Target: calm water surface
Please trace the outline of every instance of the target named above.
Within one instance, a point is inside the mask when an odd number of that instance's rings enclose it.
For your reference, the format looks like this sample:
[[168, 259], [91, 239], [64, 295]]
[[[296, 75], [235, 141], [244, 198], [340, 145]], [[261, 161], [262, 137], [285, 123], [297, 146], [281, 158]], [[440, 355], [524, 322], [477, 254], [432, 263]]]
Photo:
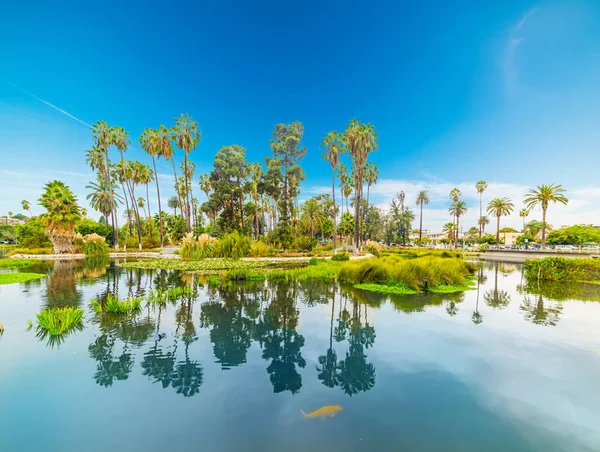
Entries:
[[[238, 283], [213, 288], [201, 277], [165, 271], [124, 270], [114, 266], [77, 262], [56, 262], [35, 268], [48, 274], [45, 279], [24, 284], [0, 286], [0, 320], [7, 329], [0, 341], [0, 450], [5, 451], [308, 451], [333, 451], [600, 451], [600, 286], [574, 285], [525, 286], [520, 267], [512, 264], [485, 264], [479, 274], [478, 289], [457, 295], [426, 295], [391, 298], [325, 282], [294, 282]], [[197, 292], [163, 308], [147, 307], [134, 318], [95, 315], [88, 308], [90, 299], [117, 292], [120, 297], [147, 295], [153, 288], [183, 285], [197, 286]], [[54, 343], [26, 329], [26, 322], [44, 307], [74, 305], [86, 308], [85, 329]], [[329, 404], [343, 407], [338, 416], [322, 419], [303, 418], [301, 411], [311, 412]]]

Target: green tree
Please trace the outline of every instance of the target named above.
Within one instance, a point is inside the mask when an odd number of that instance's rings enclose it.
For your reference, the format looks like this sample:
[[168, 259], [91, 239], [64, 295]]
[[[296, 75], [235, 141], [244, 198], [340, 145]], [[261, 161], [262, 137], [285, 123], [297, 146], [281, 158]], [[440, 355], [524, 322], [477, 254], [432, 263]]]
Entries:
[[191, 151], [195, 150], [201, 138], [201, 134], [198, 128], [198, 124], [188, 114], [182, 114], [180, 117], [175, 119], [175, 126], [172, 130], [173, 136], [176, 146], [184, 152], [184, 176], [186, 180], [184, 195], [185, 203], [181, 203], [187, 207], [186, 219], [187, 225], [187, 231], [191, 230], [190, 207], [190, 200], [191, 196], [189, 187], [191, 187], [190, 173], [188, 171], [188, 157]]
[[154, 181], [155, 179], [158, 200], [160, 240], [160, 246], [164, 247], [164, 232], [163, 215], [161, 203], [160, 188], [159, 186], [158, 175], [156, 167], [156, 159], [161, 157], [162, 153], [162, 144], [160, 135], [158, 129], [147, 128], [142, 131], [139, 141], [142, 148], [152, 158]]
[[315, 233], [315, 225], [319, 226], [321, 229], [326, 217], [325, 213], [322, 207], [319, 203], [315, 198], [311, 198], [305, 202], [302, 206], [301, 211], [301, 221], [305, 224], [309, 226], [310, 230], [310, 234], [314, 239]]
[[458, 243], [458, 233], [460, 230], [459, 221], [460, 217], [466, 213], [468, 209], [465, 201], [459, 200], [453, 204], [449, 209], [449, 213], [453, 215], [456, 220], [457, 239], [455, 242], [455, 248]]
[[[487, 188], [488, 187], [487, 183], [483, 180], [479, 180], [475, 185], [478, 195], [479, 193], [480, 199], [480, 217], [479, 215], [480, 220], [482, 219], [483, 215], [483, 211], [482, 196], [484, 192]], [[483, 233], [483, 228], [484, 224], [481, 222], [479, 222], [480, 229], [479, 231], [479, 235], [480, 239]]]
[[31, 216], [30, 208], [30, 204], [29, 201], [25, 200], [22, 200], [21, 203], [23, 210], [29, 213], [29, 216]]
[[428, 190], [421, 190], [418, 194], [416, 200], [416, 205], [420, 206], [420, 219], [419, 236], [419, 240], [423, 240], [422, 239], [423, 222], [422, 224], [423, 217], [423, 204], [427, 205], [431, 202], [430, 201], [428, 194]]
[[169, 198], [167, 203], [169, 208], [172, 208], [173, 210], [173, 214], [176, 215], [177, 215], [177, 209], [179, 206], [179, 202], [178, 197], [174, 196], [173, 196]]
[[354, 230], [354, 253], [358, 253], [359, 240], [360, 212], [364, 175], [366, 164], [369, 154], [376, 150], [378, 146], [378, 135], [376, 130], [370, 123], [366, 124], [362, 123], [355, 118], [353, 118], [345, 129], [343, 137], [343, 141], [353, 162], [353, 173], [355, 196], [355, 206], [354, 219], [355, 223]]
[[568, 205], [568, 200], [564, 195], [565, 191], [560, 184], [551, 184], [549, 185], [540, 185], [535, 189], [531, 189], [526, 195], [524, 201], [525, 206], [530, 210], [537, 206], [540, 206], [542, 210], [542, 233], [541, 242], [542, 248], [545, 248], [546, 242], [546, 216], [548, 207], [550, 203], [554, 204], [559, 203], [564, 205]]
[[41, 217], [45, 223], [47, 233], [54, 246], [54, 253], [58, 254], [63, 253], [73, 252], [73, 242], [75, 225], [81, 218], [80, 208], [77, 204], [77, 199], [68, 186], [58, 179], [47, 183], [44, 187], [44, 191], [37, 203], [47, 210]]
[[[487, 216], [481, 216], [478, 221], [478, 224], [480, 228], [481, 233], [485, 233], [485, 226], [489, 224], [489, 220]], [[480, 237], [481, 239], [481, 234]]]
[[508, 216], [514, 209], [514, 205], [509, 198], [495, 198], [491, 200], [488, 204], [487, 209], [487, 213], [497, 218], [496, 243], [497, 247], [500, 243], [500, 218], [503, 216]]
[[525, 220], [528, 216], [529, 214], [529, 210], [524, 208], [519, 211], [519, 215], [522, 219], [523, 223], [523, 231], [521, 232], [525, 233]]
[[323, 144], [322, 145], [326, 150], [322, 155], [323, 158], [329, 162], [332, 170], [332, 195], [334, 216], [332, 216], [333, 222], [333, 254], [335, 255], [336, 251], [337, 227], [337, 216], [335, 190], [335, 172], [340, 160], [341, 154], [346, 150], [343, 146], [342, 135], [335, 131], [330, 131], [323, 139]]

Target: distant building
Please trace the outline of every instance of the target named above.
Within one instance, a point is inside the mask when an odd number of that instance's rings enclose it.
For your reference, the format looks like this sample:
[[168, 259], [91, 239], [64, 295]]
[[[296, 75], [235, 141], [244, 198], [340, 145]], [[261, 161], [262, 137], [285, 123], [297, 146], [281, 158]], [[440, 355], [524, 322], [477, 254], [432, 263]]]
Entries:
[[500, 232], [500, 236], [504, 241], [504, 245], [509, 246], [515, 245], [516, 241], [519, 236], [523, 235], [522, 233], [504, 232]]
[[25, 224], [25, 221], [18, 219], [5, 216], [4, 217], [0, 217], [0, 225], [11, 225], [13, 226], [19, 224]]

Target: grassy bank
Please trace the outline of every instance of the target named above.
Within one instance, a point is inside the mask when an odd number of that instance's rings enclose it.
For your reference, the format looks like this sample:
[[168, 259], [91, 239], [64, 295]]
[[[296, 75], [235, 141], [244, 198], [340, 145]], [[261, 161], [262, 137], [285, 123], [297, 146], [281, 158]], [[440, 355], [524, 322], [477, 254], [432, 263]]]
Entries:
[[42, 274], [34, 273], [0, 273], [0, 285], [12, 284], [25, 282], [42, 278], [46, 275]]
[[0, 259], [0, 268], [14, 269], [27, 267], [37, 263], [42, 262], [34, 259]]
[[201, 272], [206, 273], [215, 272], [233, 269], [249, 269], [268, 266], [271, 263], [267, 261], [247, 261], [228, 259], [208, 259], [193, 261], [187, 261], [176, 259], [158, 259], [146, 259], [124, 263], [120, 263], [119, 266], [126, 268], [158, 269], [171, 270], [176, 270], [188, 272]]
[[524, 262], [525, 271], [525, 276], [530, 280], [559, 281], [569, 281], [594, 282], [600, 281], [600, 259], [584, 258], [545, 257], [547, 258], [528, 260]]

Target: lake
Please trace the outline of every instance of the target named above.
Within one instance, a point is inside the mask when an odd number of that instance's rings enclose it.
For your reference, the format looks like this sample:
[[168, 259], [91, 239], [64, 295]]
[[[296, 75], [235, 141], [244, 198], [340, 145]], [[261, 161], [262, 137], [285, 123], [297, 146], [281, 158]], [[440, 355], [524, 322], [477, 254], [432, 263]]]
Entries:
[[[204, 277], [176, 272], [123, 269], [113, 263], [65, 262], [38, 264], [33, 270], [48, 273], [45, 279], [0, 287], [0, 320], [7, 329], [0, 341], [0, 451], [308, 451], [600, 451], [600, 327], [600, 285], [526, 285], [519, 264], [483, 263], [475, 290], [449, 295], [386, 296], [321, 281], [295, 282], [277, 281], [233, 283], [212, 287]], [[163, 308], [148, 306], [132, 318], [95, 314], [89, 307], [90, 300], [115, 292], [121, 297], [146, 295], [156, 287], [194, 286], [195, 290]], [[26, 321], [45, 307], [75, 305], [85, 308], [85, 328], [54, 342], [27, 328]], [[333, 404], [343, 409], [333, 417], [306, 417], [302, 415]]]

